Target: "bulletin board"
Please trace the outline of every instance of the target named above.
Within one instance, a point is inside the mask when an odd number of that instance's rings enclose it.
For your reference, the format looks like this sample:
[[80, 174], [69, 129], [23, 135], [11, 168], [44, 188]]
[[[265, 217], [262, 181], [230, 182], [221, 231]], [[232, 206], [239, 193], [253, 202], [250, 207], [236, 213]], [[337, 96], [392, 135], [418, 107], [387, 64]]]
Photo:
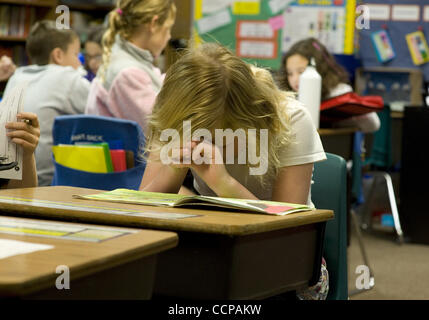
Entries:
[[[367, 68], [372, 67], [385, 67], [412, 68], [421, 70], [424, 76], [425, 81], [429, 81], [429, 56], [425, 52], [424, 43], [421, 43], [414, 49], [407, 39], [407, 35], [413, 36], [416, 32], [423, 35], [427, 43], [429, 40], [429, 0], [366, 0], [365, 5], [369, 6], [370, 20], [369, 28], [360, 30], [359, 33], [359, 57], [362, 61], [362, 65]], [[374, 43], [374, 36], [378, 33], [387, 35], [393, 54], [387, 55], [383, 62], [383, 54], [379, 54]]]
[[194, 0], [194, 38], [196, 42], [218, 42], [226, 46], [246, 61], [275, 70], [280, 69], [282, 56], [294, 42], [310, 37], [318, 38], [333, 54], [352, 54], [354, 46], [354, 32], [355, 0], [218, 0]]

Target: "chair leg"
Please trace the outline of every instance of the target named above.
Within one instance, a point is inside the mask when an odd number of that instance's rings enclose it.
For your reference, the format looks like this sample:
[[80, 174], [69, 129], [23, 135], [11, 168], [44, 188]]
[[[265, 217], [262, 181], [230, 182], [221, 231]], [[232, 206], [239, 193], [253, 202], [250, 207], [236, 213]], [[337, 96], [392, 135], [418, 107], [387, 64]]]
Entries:
[[363, 206], [362, 215], [361, 213], [362, 218], [361, 225], [362, 229], [367, 230], [371, 228], [372, 220], [371, 212], [371, 208], [373, 201], [373, 200], [375, 193], [376, 182], [376, 178], [375, 175], [371, 184], [369, 192], [368, 192], [365, 200]]
[[351, 215], [357, 236], [362, 257], [364, 261], [364, 264], [368, 267], [370, 275], [369, 289], [358, 289], [350, 290], [348, 294], [351, 296], [355, 295], [362, 292], [370, 290], [375, 287], [375, 279], [371, 266], [370, 266], [368, 257], [365, 248], [362, 238], [362, 235], [360, 229], [360, 225], [356, 214], [354, 210], [352, 209], [351, 211]]

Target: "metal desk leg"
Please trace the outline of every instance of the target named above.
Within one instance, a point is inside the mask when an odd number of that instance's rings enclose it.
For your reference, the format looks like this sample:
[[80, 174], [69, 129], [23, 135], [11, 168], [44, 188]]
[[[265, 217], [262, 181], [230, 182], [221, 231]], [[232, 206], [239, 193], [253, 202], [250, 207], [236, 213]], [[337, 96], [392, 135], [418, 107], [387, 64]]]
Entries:
[[386, 185], [387, 189], [387, 193], [392, 214], [394, 221], [394, 225], [397, 236], [398, 243], [400, 244], [404, 243], [404, 238], [403, 233], [400, 222], [399, 215], [396, 202], [392, 180], [390, 176], [387, 172], [370, 172], [369, 174], [373, 176], [373, 181], [370, 188], [367, 198], [364, 205], [362, 218], [363, 220], [361, 225], [364, 230], [371, 228], [371, 213], [370, 211], [374, 196], [375, 189], [376, 183], [378, 178], [382, 178]]

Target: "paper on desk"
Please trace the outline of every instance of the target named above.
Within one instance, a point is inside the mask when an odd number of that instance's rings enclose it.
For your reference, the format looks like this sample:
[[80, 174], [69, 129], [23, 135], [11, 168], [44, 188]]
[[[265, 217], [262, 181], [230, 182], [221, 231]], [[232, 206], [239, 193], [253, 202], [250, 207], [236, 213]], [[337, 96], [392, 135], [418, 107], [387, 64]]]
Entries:
[[22, 179], [22, 155], [23, 151], [21, 146], [18, 146], [14, 143], [6, 136], [7, 130], [4, 125], [8, 122], [13, 122], [17, 121], [17, 114], [23, 110], [24, 96], [24, 92], [27, 85], [26, 83], [22, 83], [13, 88], [8, 95], [4, 97], [0, 104], [0, 178], [20, 180]]
[[0, 259], [4, 259], [13, 256], [21, 254], [25, 254], [38, 251], [45, 250], [53, 249], [55, 247], [51, 245], [40, 244], [25, 242], [21, 241], [5, 239], [0, 239]]

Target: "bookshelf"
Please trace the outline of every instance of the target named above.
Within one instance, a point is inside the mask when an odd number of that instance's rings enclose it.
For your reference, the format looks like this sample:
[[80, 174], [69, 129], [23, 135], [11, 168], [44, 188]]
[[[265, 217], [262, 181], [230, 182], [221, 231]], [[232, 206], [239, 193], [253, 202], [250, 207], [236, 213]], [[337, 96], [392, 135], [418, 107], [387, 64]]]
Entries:
[[[25, 44], [26, 38], [31, 26], [35, 21], [45, 19], [55, 19], [56, 16], [55, 11], [57, 4], [57, 0], [0, 0], [0, 57], [4, 55], [10, 56], [17, 66], [27, 65], [29, 61], [25, 51]], [[6, 85], [6, 81], [2, 81], [0, 84], [0, 93], [2, 93]]]
[[19, 66], [28, 64], [28, 59], [25, 52], [25, 42], [31, 26], [35, 21], [43, 19], [55, 19], [55, 8], [57, 4], [57, 0], [0, 0], [0, 56], [5, 55], [11, 57], [15, 64]]
[[3, 4], [22, 5], [27, 5], [37, 7], [50, 7], [55, 6], [55, 2], [57, 1], [51, 0], [0, 0], [0, 5]]
[[26, 37], [24, 36], [0, 36], [0, 41], [9, 42], [24, 42], [26, 41]]

